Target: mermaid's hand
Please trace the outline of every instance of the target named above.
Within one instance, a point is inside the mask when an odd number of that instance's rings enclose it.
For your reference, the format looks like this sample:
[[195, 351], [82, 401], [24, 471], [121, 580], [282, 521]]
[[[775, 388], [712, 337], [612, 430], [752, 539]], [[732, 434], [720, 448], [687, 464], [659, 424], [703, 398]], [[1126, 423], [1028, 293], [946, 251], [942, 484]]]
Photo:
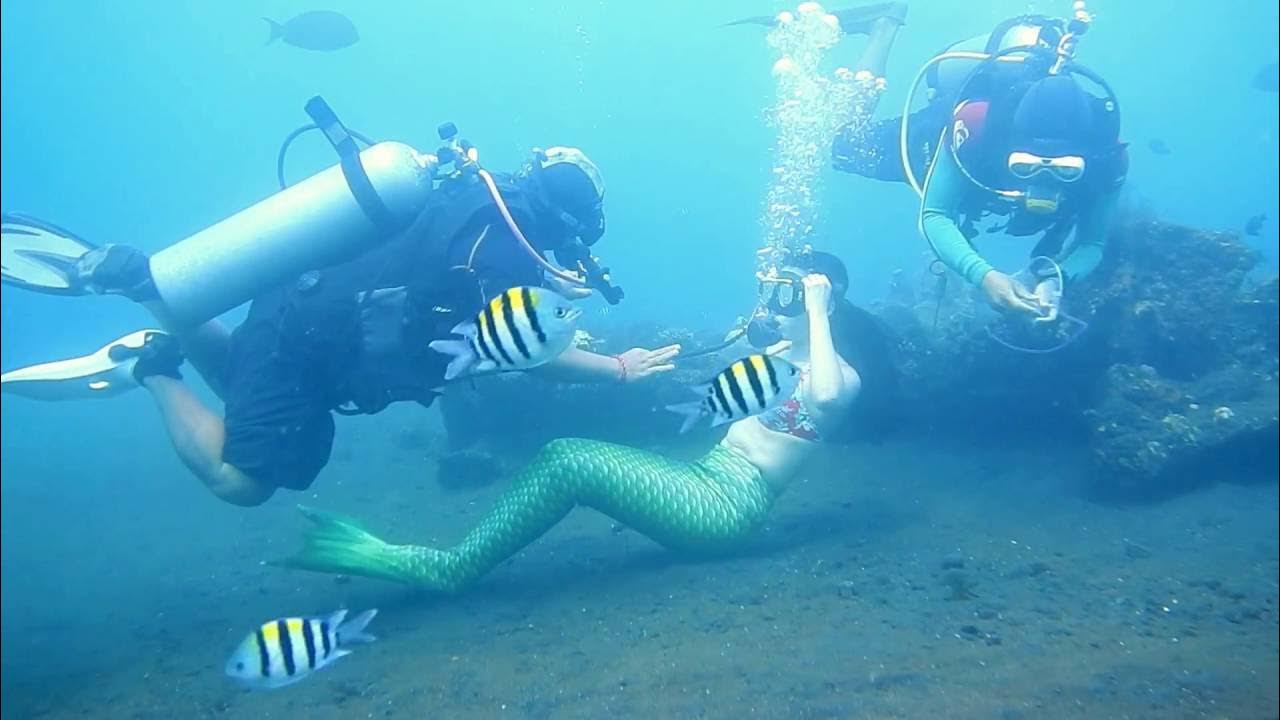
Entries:
[[656, 374], [673, 370], [675, 366], [672, 362], [681, 350], [681, 345], [674, 344], [653, 350], [641, 348], [633, 348], [617, 356], [622, 369], [621, 381], [626, 382], [633, 382], [647, 378]]

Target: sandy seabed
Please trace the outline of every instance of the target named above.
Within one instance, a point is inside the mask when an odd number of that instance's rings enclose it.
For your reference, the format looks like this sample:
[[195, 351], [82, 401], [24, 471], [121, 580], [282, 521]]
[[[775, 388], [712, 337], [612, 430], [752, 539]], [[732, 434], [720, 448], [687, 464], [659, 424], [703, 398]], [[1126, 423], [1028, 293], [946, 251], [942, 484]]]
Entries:
[[[433, 479], [425, 449], [361, 442], [367, 431], [353, 436], [312, 492], [279, 496], [263, 509], [222, 508], [185, 482], [171, 458], [156, 457], [128, 488], [60, 498], [56, 484], [11, 481], [25, 466], [5, 463], [2, 710], [4, 718], [651, 718], [1275, 718], [1280, 701], [1277, 623], [1277, 484], [1223, 484], [1152, 505], [1119, 507], [1090, 503], [1074, 490], [1087, 470], [1079, 457], [975, 451], [944, 452], [902, 443], [828, 450], [782, 496], [763, 535], [738, 558], [686, 561], [591, 511], [581, 510], [463, 595], [431, 598], [392, 584], [279, 570], [259, 561], [290, 552], [305, 521], [291, 507], [299, 501], [356, 515], [389, 540], [442, 543], [457, 539], [480, 517], [502, 485], [446, 493]], [[222, 675], [222, 664], [243, 635], [268, 617], [379, 607], [372, 629], [381, 639], [293, 687], [268, 692], [239, 689]]]

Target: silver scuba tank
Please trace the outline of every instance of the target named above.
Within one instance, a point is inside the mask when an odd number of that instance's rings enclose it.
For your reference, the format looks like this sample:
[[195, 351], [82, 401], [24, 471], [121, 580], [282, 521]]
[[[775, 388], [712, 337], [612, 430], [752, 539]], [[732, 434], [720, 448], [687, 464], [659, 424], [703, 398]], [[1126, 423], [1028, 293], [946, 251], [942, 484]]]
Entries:
[[[349, 185], [342, 163], [318, 173], [151, 256], [150, 267], [155, 287], [175, 324], [194, 325], [207, 321], [304, 272], [351, 258], [385, 240], [390, 229], [370, 216]], [[433, 186], [435, 156], [419, 154], [413, 147], [397, 142], [381, 142], [363, 150], [357, 157], [369, 184], [395, 224], [403, 228], [420, 212]]]

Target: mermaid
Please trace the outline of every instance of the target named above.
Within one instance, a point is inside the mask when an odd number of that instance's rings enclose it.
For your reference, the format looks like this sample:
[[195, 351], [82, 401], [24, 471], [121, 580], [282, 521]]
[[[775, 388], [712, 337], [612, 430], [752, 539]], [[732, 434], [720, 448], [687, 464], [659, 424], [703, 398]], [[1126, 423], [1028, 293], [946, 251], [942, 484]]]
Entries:
[[832, 325], [840, 327], [842, 314], [857, 312], [843, 297], [848, 285], [848, 273], [841, 261], [828, 253], [810, 252], [785, 273], [799, 281], [803, 291], [767, 298], [782, 338], [767, 351], [795, 364], [803, 376], [792, 397], [765, 412], [733, 422], [724, 438], [702, 458], [688, 463], [631, 447], [584, 439], [559, 439], [548, 442], [514, 480], [483, 520], [452, 548], [386, 543], [349, 518], [301, 507], [312, 524], [305, 533], [303, 549], [278, 565], [321, 572], [368, 576], [446, 593], [461, 591], [551, 529], [576, 506], [592, 507], [672, 550], [699, 554], [733, 552], [762, 525], [773, 503], [804, 460], [837, 428], [861, 388], [860, 374], [837, 351]]

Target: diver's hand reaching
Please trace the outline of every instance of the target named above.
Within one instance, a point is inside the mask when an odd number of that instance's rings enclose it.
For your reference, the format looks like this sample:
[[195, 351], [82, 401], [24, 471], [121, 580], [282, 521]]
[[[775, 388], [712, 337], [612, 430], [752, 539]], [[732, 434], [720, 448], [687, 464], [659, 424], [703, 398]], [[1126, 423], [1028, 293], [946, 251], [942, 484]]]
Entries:
[[1057, 319], [1061, 302], [1062, 290], [1061, 284], [1056, 277], [1043, 280], [1037, 284], [1034, 296], [1039, 308], [1038, 315], [1034, 322], [1051, 322]]
[[1040, 306], [1035, 296], [1028, 291], [1007, 274], [991, 269], [982, 279], [981, 286], [989, 304], [998, 310], [1010, 310], [1025, 313], [1039, 317], [1042, 313]]
[[621, 381], [627, 383], [639, 381], [657, 374], [674, 370], [675, 366], [672, 362], [681, 350], [681, 345], [674, 344], [653, 350], [641, 348], [634, 348], [626, 351], [617, 356], [621, 370]]
[[831, 286], [829, 278], [825, 275], [812, 273], [805, 276], [802, 281], [804, 292], [805, 309], [807, 313], [814, 314], [827, 315], [830, 306]]
[[[571, 300], [583, 299], [591, 295], [592, 291], [590, 288], [572, 283], [564, 279], [554, 275], [548, 275], [547, 279], [550, 289], [564, 297]], [[573, 273], [576, 277], [581, 274]]]

